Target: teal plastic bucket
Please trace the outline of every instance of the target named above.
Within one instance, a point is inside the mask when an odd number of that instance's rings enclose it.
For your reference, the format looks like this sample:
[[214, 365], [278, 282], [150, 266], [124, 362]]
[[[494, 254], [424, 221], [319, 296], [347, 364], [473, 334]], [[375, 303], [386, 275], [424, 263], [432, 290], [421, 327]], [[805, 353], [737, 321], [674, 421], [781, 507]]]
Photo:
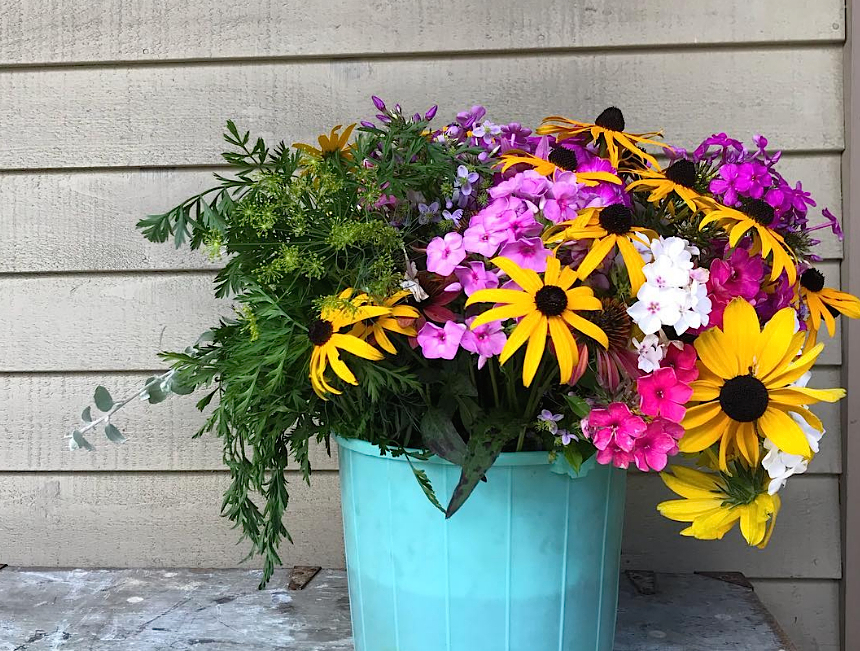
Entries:
[[[449, 520], [428, 502], [405, 459], [381, 456], [377, 447], [363, 441], [338, 439], [344, 527], [352, 622], [356, 651], [612, 651], [615, 626], [626, 472], [588, 460], [577, 477], [566, 474], [561, 464], [550, 465], [546, 452], [503, 453], [462, 508]], [[441, 501], [449, 497], [459, 479], [459, 468], [435, 457], [427, 462], [412, 462], [427, 473]]]

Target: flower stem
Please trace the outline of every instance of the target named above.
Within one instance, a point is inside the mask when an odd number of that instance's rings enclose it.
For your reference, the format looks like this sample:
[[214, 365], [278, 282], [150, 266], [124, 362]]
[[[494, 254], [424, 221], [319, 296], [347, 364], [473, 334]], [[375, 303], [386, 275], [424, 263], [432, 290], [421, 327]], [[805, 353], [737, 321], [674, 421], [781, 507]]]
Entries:
[[495, 358], [491, 358], [488, 362], [491, 382], [494, 398], [495, 407], [498, 408], [500, 405], [498, 385], [496, 376], [495, 367], [496, 362]]

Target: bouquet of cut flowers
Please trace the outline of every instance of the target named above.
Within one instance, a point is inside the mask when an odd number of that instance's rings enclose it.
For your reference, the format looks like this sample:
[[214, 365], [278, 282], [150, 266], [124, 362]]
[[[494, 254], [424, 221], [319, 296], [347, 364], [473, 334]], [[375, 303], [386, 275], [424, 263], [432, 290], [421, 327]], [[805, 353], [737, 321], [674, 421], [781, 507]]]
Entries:
[[[218, 177], [220, 185], [138, 225], [149, 240], [206, 249], [225, 260], [215, 291], [234, 303], [234, 312], [184, 352], [163, 354], [172, 369], [148, 381], [141, 394], [151, 401], [209, 386], [198, 407], [213, 409], [202, 430], [221, 437], [232, 480], [223, 508], [266, 559], [266, 579], [277, 561], [288, 494], [285, 472], [294, 461], [307, 478], [311, 472], [309, 443], [329, 443], [331, 434], [362, 439], [411, 461], [437, 455], [463, 468], [449, 504], [441, 505], [425, 472], [412, 467], [426, 496], [449, 517], [462, 505], [501, 452], [543, 451], [576, 473], [584, 461], [658, 472], [680, 498], [657, 505], [663, 516], [689, 524], [681, 533], [703, 539], [722, 538], [737, 522], [749, 545], [766, 546], [780, 507], [779, 490], [791, 475], [804, 472], [820, 445], [824, 427], [808, 406], [843, 398], [843, 389], [809, 387], [810, 370], [824, 347], [817, 340], [822, 326], [833, 336], [836, 316], [860, 317], [860, 300], [827, 286], [814, 253], [818, 228], [841, 235], [837, 221], [827, 209], [813, 226], [808, 212], [816, 204], [799, 182], [793, 186], [779, 173], [779, 158], [758, 135], [752, 149], [724, 134], [712, 135], [691, 152], [667, 145], [657, 133], [630, 133], [619, 108], [609, 107], [589, 123], [552, 115], [533, 130], [519, 123], [495, 124], [478, 105], [438, 128], [432, 126], [437, 107], [411, 116], [375, 97], [376, 120], [330, 130], [315, 144], [269, 147], [228, 123], [227, 140], [236, 150], [224, 155], [236, 174]], [[82, 434], [109, 419], [118, 406], [100, 386], [95, 403], [106, 415], [94, 420], [86, 409], [85, 424], [71, 436], [73, 446], [90, 446]], [[109, 423], [108, 436], [122, 437]]]

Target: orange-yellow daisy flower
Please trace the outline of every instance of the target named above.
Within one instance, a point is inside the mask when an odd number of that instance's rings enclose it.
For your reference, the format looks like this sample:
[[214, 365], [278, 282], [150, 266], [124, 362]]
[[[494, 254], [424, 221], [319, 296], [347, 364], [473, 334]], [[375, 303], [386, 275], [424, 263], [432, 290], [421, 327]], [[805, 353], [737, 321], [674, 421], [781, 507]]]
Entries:
[[850, 294], [833, 289], [824, 287], [825, 278], [821, 272], [814, 268], [809, 268], [800, 275], [799, 292], [800, 297], [806, 304], [809, 310], [809, 318], [807, 322], [812, 330], [818, 331], [823, 320], [831, 337], [835, 336], [835, 322], [834, 313], [842, 314], [850, 318], [860, 318], [860, 299]]
[[315, 158], [322, 159], [325, 155], [338, 152], [342, 158], [350, 159], [352, 156], [349, 150], [348, 141], [356, 124], [351, 124], [340, 135], [338, 132], [342, 127], [342, 125], [337, 125], [333, 127], [328, 135], [322, 134], [318, 137], [319, 149], [305, 143], [294, 143], [294, 147]]
[[749, 471], [742, 473], [745, 485], [739, 490], [732, 490], [736, 479], [727, 475], [708, 473], [680, 466], [672, 466], [671, 472], [660, 473], [665, 485], [684, 499], [664, 501], [658, 505], [658, 511], [665, 517], [677, 521], [690, 523], [689, 527], [681, 531], [683, 535], [705, 540], [720, 539], [739, 522], [742, 534], [749, 545], [764, 548], [769, 542], [781, 504], [779, 495], [769, 495], [766, 489], [766, 483]]
[[517, 149], [513, 149], [502, 154], [500, 166], [503, 173], [516, 164], [528, 164], [539, 174], [546, 176], [551, 176], [557, 171], [568, 171], [574, 173], [577, 182], [589, 187], [597, 186], [601, 181], [621, 186], [622, 182], [617, 175], [604, 171], [597, 171], [576, 173], [577, 161], [575, 152], [560, 146], [554, 146], [546, 158]]
[[787, 246], [783, 237], [769, 226], [774, 220], [774, 209], [763, 200], [755, 199], [749, 200], [741, 209], [731, 208], [718, 203], [710, 198], [702, 197], [694, 200], [697, 206], [705, 215], [699, 225], [700, 230], [710, 223], [715, 223], [729, 235], [729, 245], [734, 248], [738, 241], [751, 229], [754, 233], [755, 253], [760, 251], [764, 258], [771, 257], [771, 280], [777, 280], [785, 270], [790, 284], [794, 284], [797, 277], [794, 252]]
[[645, 282], [643, 268], [646, 263], [633, 244], [634, 239], [647, 247], [650, 238], [657, 237], [653, 231], [633, 225], [634, 215], [628, 207], [619, 203], [600, 208], [589, 208], [581, 211], [575, 220], [561, 223], [547, 231], [545, 238], [548, 243], [560, 243], [579, 240], [594, 240], [591, 248], [576, 270], [581, 279], [587, 278], [617, 246], [623, 258], [630, 280], [633, 296]]
[[761, 452], [761, 439], [766, 438], [784, 452], [809, 458], [812, 454], [806, 435], [789, 413], [796, 413], [812, 427], [821, 431], [822, 423], [806, 406], [821, 401], [834, 402], [845, 396], [844, 389], [813, 389], [796, 385], [799, 379], [813, 366], [824, 346], [820, 343], [805, 347], [806, 333], [795, 331], [795, 310], [789, 307], [779, 310], [762, 329], [754, 308], [741, 297], [730, 302], [725, 311], [723, 328], [712, 328], [700, 334], [694, 344], [699, 357], [699, 379], [691, 383], [693, 391], [690, 401], [697, 404], [688, 408], [682, 424], [686, 431], [679, 444], [681, 452], [700, 452], [719, 442], [719, 468], [726, 472], [730, 458], [741, 456], [752, 468], [758, 464]]
[[638, 189], [647, 189], [652, 190], [647, 200], [655, 205], [673, 193], [682, 199], [693, 213], [699, 211], [695, 201], [702, 197], [694, 188], [697, 178], [695, 165], [690, 161], [682, 159], [672, 164], [664, 171], [653, 169], [636, 170], [635, 174], [640, 178], [628, 184], [626, 189], [630, 191]]
[[653, 132], [637, 134], [624, 132], [625, 122], [623, 114], [617, 107], [609, 107], [602, 112], [593, 123], [580, 122], [559, 116], [546, 117], [536, 133], [543, 135], [554, 135], [558, 141], [589, 133], [592, 142], [596, 142], [602, 137], [605, 143], [610, 163], [618, 170], [621, 156], [621, 150], [625, 150], [641, 160], [649, 163], [655, 168], [659, 169], [659, 165], [654, 157], [638, 147], [637, 144], [648, 144], [668, 149], [667, 144], [656, 141], [651, 138], [661, 135], [660, 132]]
[[350, 305], [334, 309], [324, 310], [318, 319], [314, 320], [308, 327], [308, 337], [313, 346], [311, 355], [309, 376], [314, 390], [321, 398], [326, 399], [326, 393], [341, 394], [325, 380], [325, 372], [330, 365], [335, 374], [345, 382], [354, 385], [358, 384], [357, 379], [340, 357], [340, 351], [344, 350], [367, 360], [378, 361], [384, 357], [380, 351], [353, 334], [340, 332], [345, 328], [364, 320], [389, 314], [391, 307], [367, 305], [368, 297], [362, 294], [353, 296], [353, 289], [348, 289], [340, 294], [339, 298], [349, 301]]
[[560, 383], [569, 382], [578, 359], [578, 349], [570, 328], [576, 329], [608, 348], [608, 336], [594, 324], [575, 312], [582, 311], [601, 310], [601, 301], [595, 297], [591, 288], [584, 286], [572, 287], [579, 277], [569, 266], [562, 269], [559, 260], [554, 256], [547, 259], [547, 267], [542, 279], [535, 271], [522, 268], [508, 258], [496, 257], [491, 261], [523, 289], [485, 289], [474, 292], [465, 303], [467, 307], [475, 303], [490, 302], [504, 304], [477, 315], [471, 325], [472, 330], [491, 321], [521, 318], [509, 337], [498, 361], [503, 364], [523, 345], [527, 342], [523, 372], [523, 384], [530, 387], [544, 353], [548, 334], [552, 341], [560, 372]]

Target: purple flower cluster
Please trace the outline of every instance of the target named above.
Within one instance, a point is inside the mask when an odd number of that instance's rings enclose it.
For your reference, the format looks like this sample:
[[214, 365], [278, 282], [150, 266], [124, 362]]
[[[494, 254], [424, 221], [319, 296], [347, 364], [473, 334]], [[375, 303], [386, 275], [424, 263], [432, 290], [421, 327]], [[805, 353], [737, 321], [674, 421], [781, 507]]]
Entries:
[[[706, 163], [712, 166], [716, 174], [709, 186], [710, 192], [727, 206], [740, 207], [746, 199], [762, 199], [774, 209], [773, 228], [784, 235], [808, 232], [824, 228], [831, 228], [834, 234], [841, 239], [842, 233], [837, 221], [826, 208], [822, 212], [826, 222], [812, 227], [808, 225], [808, 209], [817, 205], [809, 193], [805, 191], [799, 181], [793, 186], [775, 169], [782, 152], [769, 153], [767, 149], [768, 139], [760, 134], [754, 137], [755, 150], [749, 150], [739, 141], [720, 133], [706, 139], [696, 148], [691, 156], [679, 149], [669, 153], [674, 158], [690, 158], [697, 163]], [[812, 240], [811, 245], [819, 243]]]

